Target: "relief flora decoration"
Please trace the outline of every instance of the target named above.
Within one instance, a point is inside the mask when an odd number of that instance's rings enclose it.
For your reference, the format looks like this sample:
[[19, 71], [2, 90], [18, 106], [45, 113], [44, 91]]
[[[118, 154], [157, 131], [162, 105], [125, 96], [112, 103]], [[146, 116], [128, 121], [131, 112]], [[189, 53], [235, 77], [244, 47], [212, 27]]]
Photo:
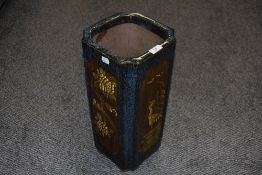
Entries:
[[108, 72], [107, 72], [102, 68], [94, 61], [91, 61], [89, 65], [89, 76], [91, 88], [91, 94], [90, 92], [91, 98], [93, 115], [94, 119], [92, 120], [94, 128], [96, 132], [96, 136], [99, 142], [105, 149], [113, 154], [119, 154], [119, 128], [117, 124], [119, 119], [118, 117], [118, 113], [116, 108], [117, 104], [117, 99], [116, 94], [117, 88], [116, 79]]
[[95, 118], [96, 125], [97, 129], [102, 136], [105, 137], [105, 136], [110, 138], [112, 133], [114, 132], [111, 130], [105, 120], [104, 122], [100, 113], [97, 113], [96, 117]]
[[[94, 80], [94, 86], [98, 88], [103, 95], [104, 95], [105, 99], [111, 99], [114, 101], [116, 101], [116, 94], [115, 96], [116, 88], [116, 83], [109, 80], [109, 79], [106, 75], [105, 71], [101, 68], [97, 68], [95, 72], [92, 73]], [[97, 113], [95, 117], [95, 121], [98, 132], [101, 136], [110, 138], [113, 133], [113, 131], [110, 127], [110, 126], [103, 118], [100, 113]], [[109, 104], [105, 102], [101, 102], [101, 104], [98, 103], [94, 97], [93, 102], [93, 106], [101, 112], [104, 113], [106, 109], [115, 114], [113, 115], [117, 118], [117, 114], [116, 110], [111, 107], [110, 104]]]

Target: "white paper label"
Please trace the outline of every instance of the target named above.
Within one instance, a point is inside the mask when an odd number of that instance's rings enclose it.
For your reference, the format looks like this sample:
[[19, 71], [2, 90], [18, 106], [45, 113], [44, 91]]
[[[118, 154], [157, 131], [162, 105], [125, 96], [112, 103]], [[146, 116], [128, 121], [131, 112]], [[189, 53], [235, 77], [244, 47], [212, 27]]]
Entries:
[[133, 59], [137, 60], [141, 60], [143, 58], [140, 57], [138, 57]]
[[103, 56], [102, 57], [102, 62], [106, 63], [104, 64], [109, 64], [109, 59]]
[[149, 50], [150, 53], [155, 54], [156, 53], [163, 48], [162, 45], [157, 45], [155, 46]]

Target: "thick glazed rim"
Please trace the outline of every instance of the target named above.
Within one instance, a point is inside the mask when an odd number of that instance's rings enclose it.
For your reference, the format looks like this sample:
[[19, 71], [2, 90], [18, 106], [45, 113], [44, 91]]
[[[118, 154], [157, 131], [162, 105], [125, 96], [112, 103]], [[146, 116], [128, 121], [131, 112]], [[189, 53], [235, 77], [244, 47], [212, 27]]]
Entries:
[[162, 49], [170, 45], [171, 44], [176, 42], [174, 31], [173, 29], [154, 20], [138, 13], [118, 13], [114, 15], [113, 15], [98, 22], [84, 29], [82, 42], [92, 48], [99, 52], [101, 55], [109, 59], [109, 60], [118, 64], [140, 64], [151, 58], [154, 55], [148, 50], [143, 53], [145, 54], [143, 54], [138, 57], [123, 57], [115, 55], [114, 55], [109, 51], [96, 43], [93, 39], [93, 36], [110, 28], [117, 25], [125, 23], [133, 23], [139, 25], [163, 38], [163, 42], [161, 43]]

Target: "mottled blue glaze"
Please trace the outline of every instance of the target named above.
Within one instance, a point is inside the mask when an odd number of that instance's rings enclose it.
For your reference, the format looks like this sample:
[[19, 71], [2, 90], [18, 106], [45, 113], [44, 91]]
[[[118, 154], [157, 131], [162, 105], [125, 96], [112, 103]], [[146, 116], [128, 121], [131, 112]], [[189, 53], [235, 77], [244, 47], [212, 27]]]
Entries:
[[138, 77], [137, 70], [134, 66], [130, 65], [125, 67], [127, 68], [123, 71], [123, 76], [124, 78], [122, 82], [122, 94], [121, 107], [123, 112], [122, 115], [122, 132], [124, 137], [123, 138], [123, 154], [126, 161], [126, 164], [129, 165], [134, 163], [135, 147], [134, 139], [135, 131], [136, 106], [137, 85], [138, 81], [137, 80]]

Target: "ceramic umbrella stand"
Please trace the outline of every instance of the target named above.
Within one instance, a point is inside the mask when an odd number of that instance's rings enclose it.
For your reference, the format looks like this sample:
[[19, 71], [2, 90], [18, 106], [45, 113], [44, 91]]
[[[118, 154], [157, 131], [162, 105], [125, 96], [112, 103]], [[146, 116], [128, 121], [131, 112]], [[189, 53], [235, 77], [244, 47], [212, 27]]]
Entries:
[[95, 144], [98, 150], [108, 157], [114, 162], [123, 170], [132, 170], [136, 168], [149, 156], [159, 148], [162, 136], [171, 78], [176, 42], [173, 29], [170, 28], [156, 21], [137, 13], [118, 13], [86, 28], [84, 32], [82, 41], [84, 62], [86, 75], [86, 82]]

